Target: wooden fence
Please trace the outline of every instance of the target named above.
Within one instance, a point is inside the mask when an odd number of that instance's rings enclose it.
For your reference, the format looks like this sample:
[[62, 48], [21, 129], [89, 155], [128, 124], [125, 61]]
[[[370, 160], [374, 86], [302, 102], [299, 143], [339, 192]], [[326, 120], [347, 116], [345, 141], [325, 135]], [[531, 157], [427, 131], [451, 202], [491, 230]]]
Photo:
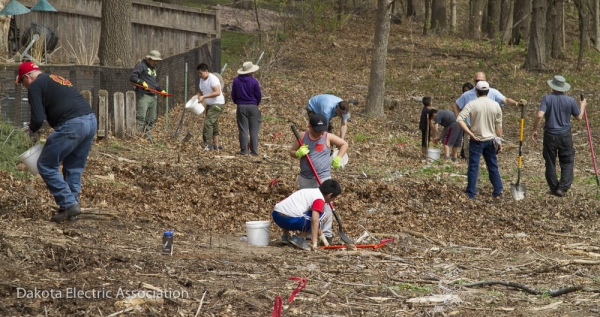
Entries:
[[[114, 132], [112, 135], [118, 138], [123, 138], [127, 136], [133, 136], [136, 131], [136, 95], [134, 91], [127, 91], [125, 94], [121, 92], [117, 92], [113, 94], [113, 116], [112, 121], [109, 115], [109, 92], [105, 90], [98, 90], [98, 111], [96, 114], [98, 122], [97, 138], [108, 138], [111, 134], [111, 126], [114, 127]], [[90, 104], [94, 104], [92, 94], [88, 89], [80, 92]]]
[[[134, 59], [141, 60], [151, 50], [158, 50], [166, 57], [185, 52], [221, 36], [220, 21], [220, 10], [206, 10], [140, 0], [132, 0], [133, 5], [132, 16], [132, 38]], [[101, 0], [52, 0], [51, 3], [59, 12], [31, 12], [23, 15], [15, 16], [17, 27], [22, 35], [32, 23], [42, 24], [53, 30], [59, 38], [57, 48], [51, 56], [52, 64], [68, 64], [70, 59], [77, 59], [77, 64], [90, 65], [97, 54], [101, 27]], [[19, 0], [27, 7], [33, 7], [39, 0]], [[132, 67], [135, 65], [122, 65], [126, 67]]]

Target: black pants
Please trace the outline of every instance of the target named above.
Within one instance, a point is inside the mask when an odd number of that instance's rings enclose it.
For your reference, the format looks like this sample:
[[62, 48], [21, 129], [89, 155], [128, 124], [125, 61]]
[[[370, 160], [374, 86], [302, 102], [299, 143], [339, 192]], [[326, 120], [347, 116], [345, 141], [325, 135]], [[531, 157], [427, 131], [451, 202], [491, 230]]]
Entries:
[[[574, 173], [573, 174], [575, 152], [572, 139], [571, 131], [561, 134], [556, 134], [544, 133], [543, 148], [543, 155], [545, 162], [545, 176], [548, 184], [551, 191], [555, 192], [559, 189], [565, 192], [570, 188], [573, 181]], [[558, 157], [561, 173], [560, 182], [557, 178], [556, 169], [556, 158]]]

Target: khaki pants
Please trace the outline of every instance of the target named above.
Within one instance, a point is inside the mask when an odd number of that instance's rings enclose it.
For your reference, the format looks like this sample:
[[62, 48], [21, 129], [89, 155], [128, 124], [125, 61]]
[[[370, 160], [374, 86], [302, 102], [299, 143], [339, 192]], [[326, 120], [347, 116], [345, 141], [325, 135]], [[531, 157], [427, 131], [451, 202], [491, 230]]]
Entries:
[[212, 105], [207, 105], [206, 116], [204, 121], [203, 134], [203, 141], [206, 143], [212, 144], [213, 136], [219, 135], [218, 119], [224, 108], [224, 104], [214, 104]]

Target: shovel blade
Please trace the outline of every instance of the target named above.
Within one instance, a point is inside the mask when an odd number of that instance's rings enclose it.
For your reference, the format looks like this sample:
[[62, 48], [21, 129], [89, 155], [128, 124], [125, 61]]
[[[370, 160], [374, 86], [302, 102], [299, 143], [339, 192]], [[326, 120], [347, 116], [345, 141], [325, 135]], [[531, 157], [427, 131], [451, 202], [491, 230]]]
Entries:
[[518, 201], [521, 200], [523, 200], [525, 197], [526, 190], [525, 185], [524, 183], [520, 183], [518, 184], [511, 184], [511, 192], [514, 199]]

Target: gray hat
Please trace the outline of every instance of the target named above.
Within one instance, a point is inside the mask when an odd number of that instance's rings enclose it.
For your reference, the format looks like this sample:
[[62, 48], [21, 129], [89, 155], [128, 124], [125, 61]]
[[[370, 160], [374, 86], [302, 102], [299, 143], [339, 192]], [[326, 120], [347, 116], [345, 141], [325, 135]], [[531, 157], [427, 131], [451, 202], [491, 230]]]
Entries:
[[152, 52], [151, 50], [147, 56], [146, 54], [146, 58], [149, 58], [156, 61], [161, 61], [162, 59], [161, 53], [156, 50], [152, 50]]
[[570, 90], [571, 86], [566, 82], [565, 78], [559, 75], [555, 75], [552, 80], [548, 80], [548, 84], [553, 90], [561, 92], [566, 92]]

